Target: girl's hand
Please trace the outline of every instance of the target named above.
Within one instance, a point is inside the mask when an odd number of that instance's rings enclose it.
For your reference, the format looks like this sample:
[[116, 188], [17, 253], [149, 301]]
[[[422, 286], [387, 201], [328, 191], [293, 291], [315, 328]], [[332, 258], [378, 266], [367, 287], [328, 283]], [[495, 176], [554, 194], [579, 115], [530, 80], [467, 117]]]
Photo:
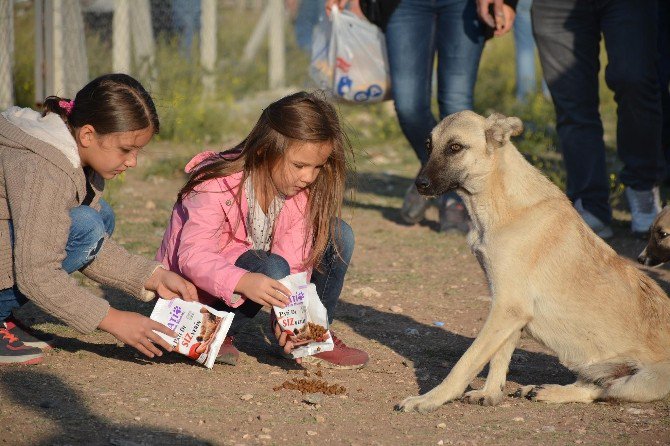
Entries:
[[[498, 37], [504, 35], [512, 29], [515, 18], [515, 11], [509, 6], [503, 3], [503, 0], [477, 0], [477, 12], [480, 19], [482, 21], [490, 27], [494, 29], [494, 35]], [[493, 5], [493, 16], [490, 11], [490, 5]]]
[[173, 272], [159, 266], [145, 284], [147, 290], [155, 291], [159, 296], [168, 300], [176, 297], [180, 297], [186, 301], [197, 301], [198, 299], [196, 287], [192, 283]]
[[[279, 344], [283, 349], [286, 354], [291, 354], [292, 350], [297, 347], [304, 344], [298, 344], [291, 340], [292, 333], [286, 331], [282, 331], [281, 327], [278, 323], [274, 323], [274, 333], [277, 339]], [[299, 365], [302, 361], [302, 358], [296, 358], [296, 361]]]
[[254, 273], [250, 272], [243, 275], [236, 286], [234, 291], [244, 295], [244, 297], [264, 306], [270, 306], [274, 305], [283, 308], [289, 303], [290, 290], [278, 281], [260, 273]]
[[135, 348], [143, 354], [150, 358], [157, 356], [162, 356], [162, 351], [156, 346], [158, 345], [169, 352], [173, 350], [170, 345], [152, 330], [159, 331], [173, 337], [177, 335], [174, 331], [163, 325], [145, 316], [132, 312], [122, 311], [110, 308], [108, 314], [97, 327], [111, 334], [121, 342]]
[[350, 5], [349, 10], [356, 15], [361, 18], [365, 18], [360, 6], [360, 0], [327, 0], [325, 7], [326, 13], [330, 18], [331, 7], [336, 4], [339, 10], [344, 10], [349, 3]]

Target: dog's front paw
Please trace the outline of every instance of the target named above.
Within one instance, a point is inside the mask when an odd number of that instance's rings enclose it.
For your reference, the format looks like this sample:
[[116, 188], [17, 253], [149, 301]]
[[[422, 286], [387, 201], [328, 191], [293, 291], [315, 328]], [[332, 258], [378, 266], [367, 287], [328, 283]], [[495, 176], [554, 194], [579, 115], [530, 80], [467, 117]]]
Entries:
[[525, 398], [529, 400], [535, 401], [537, 396], [538, 392], [542, 390], [543, 386], [528, 385], [519, 388], [512, 394], [508, 395], [517, 398]]
[[484, 406], [493, 406], [498, 404], [502, 401], [503, 397], [503, 392], [497, 392], [494, 394], [489, 393], [482, 390], [473, 390], [468, 392], [462, 397], [462, 401], [469, 404], [474, 404]]
[[395, 410], [398, 411], [410, 412], [415, 411], [421, 413], [425, 413], [433, 411], [442, 405], [442, 403], [426, 395], [422, 395], [420, 396], [409, 397], [405, 399], [400, 403], [395, 406]]

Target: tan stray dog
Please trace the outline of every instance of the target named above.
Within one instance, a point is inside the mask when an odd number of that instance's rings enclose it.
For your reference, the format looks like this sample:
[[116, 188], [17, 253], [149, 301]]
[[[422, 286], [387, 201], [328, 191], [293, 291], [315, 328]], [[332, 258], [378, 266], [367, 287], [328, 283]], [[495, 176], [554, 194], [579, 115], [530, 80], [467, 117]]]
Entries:
[[[562, 363], [577, 374], [577, 381], [569, 385], [526, 386], [516, 393], [529, 399], [548, 402], [588, 402], [605, 399], [645, 402], [660, 399], [670, 393], [670, 301], [657, 284], [628, 261], [619, 256], [584, 223], [567, 198], [555, 185], [527, 162], [508, 139], [522, 132], [520, 119], [496, 114], [486, 118], [465, 110], [447, 117], [432, 131], [429, 141], [430, 158], [416, 181], [419, 191], [426, 195], [438, 195], [454, 189], [463, 199], [474, 224], [467, 239], [487, 277], [492, 297], [490, 313], [479, 334], [442, 383], [424, 395], [407, 398], [397, 406], [397, 410], [427, 412], [461, 396], [466, 402], [492, 406], [502, 400], [508, 366], [522, 331], [554, 351]], [[488, 362], [491, 366], [483, 388], [462, 393]]]
[[648, 266], [658, 266], [670, 260], [670, 206], [666, 206], [658, 215], [651, 226], [650, 231], [648, 244], [638, 257], [638, 261], [642, 264]]

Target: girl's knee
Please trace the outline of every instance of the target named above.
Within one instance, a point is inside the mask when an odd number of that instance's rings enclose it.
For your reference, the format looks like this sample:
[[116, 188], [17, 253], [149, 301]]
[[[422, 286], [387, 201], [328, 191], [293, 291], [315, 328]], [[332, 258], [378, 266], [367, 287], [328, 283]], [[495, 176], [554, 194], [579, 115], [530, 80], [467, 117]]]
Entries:
[[281, 279], [285, 277], [290, 274], [290, 266], [286, 260], [283, 257], [273, 253], [269, 253], [264, 263], [262, 272], [265, 275], [274, 279]]
[[338, 218], [339, 229], [336, 228], [335, 235], [335, 241], [341, 256], [342, 256], [343, 260], [348, 263], [353, 254], [355, 242], [353, 230], [349, 224]]
[[70, 210], [71, 225], [70, 230], [70, 238], [75, 238], [80, 243], [84, 244], [88, 242], [94, 244], [104, 237], [105, 233], [105, 225], [102, 217], [100, 213], [88, 206], [79, 206]]
[[102, 218], [103, 223], [106, 233], [111, 236], [113, 234], [115, 227], [115, 215], [113, 210], [109, 204], [104, 200], [100, 199], [99, 203], [101, 208], [99, 212]]

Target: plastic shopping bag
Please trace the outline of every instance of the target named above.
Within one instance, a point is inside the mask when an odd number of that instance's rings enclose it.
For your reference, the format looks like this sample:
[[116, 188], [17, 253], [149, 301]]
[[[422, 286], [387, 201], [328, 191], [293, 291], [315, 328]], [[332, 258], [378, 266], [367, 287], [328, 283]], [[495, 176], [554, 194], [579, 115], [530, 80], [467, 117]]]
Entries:
[[273, 307], [278, 322], [282, 330], [290, 333], [291, 339], [299, 344], [306, 342], [300, 340], [307, 329], [319, 330], [317, 337], [325, 340], [321, 341], [312, 340], [292, 350], [292, 358], [298, 358], [322, 352], [333, 350], [334, 346], [328, 327], [327, 311], [319, 299], [315, 285], [306, 281], [306, 273], [303, 272], [287, 276], [279, 281], [291, 291], [290, 302], [285, 308]]
[[310, 74], [319, 87], [330, 92], [335, 98], [354, 103], [372, 103], [390, 99], [390, 79], [384, 35], [378, 27], [346, 10], [340, 11], [335, 5], [331, 11], [331, 21], [324, 17], [316, 27], [313, 36], [312, 58], [310, 66]]
[[177, 298], [169, 300], [159, 298], [151, 314], [150, 318], [165, 325], [177, 333], [177, 337], [173, 338], [161, 332], [155, 332], [171, 345], [177, 351], [193, 359], [211, 369], [232, 322], [234, 315], [233, 313], [217, 310], [197, 302], [187, 302]]

